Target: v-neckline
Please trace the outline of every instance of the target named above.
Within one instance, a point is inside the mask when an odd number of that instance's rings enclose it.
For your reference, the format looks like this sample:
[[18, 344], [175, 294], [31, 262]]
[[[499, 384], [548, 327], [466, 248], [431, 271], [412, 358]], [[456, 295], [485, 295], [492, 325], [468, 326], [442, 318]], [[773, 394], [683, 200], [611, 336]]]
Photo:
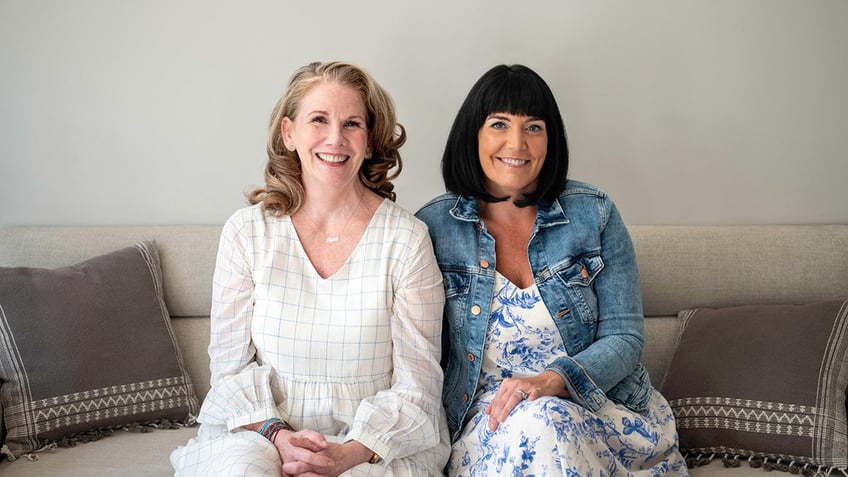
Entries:
[[363, 241], [371, 229], [376, 217], [380, 214], [388, 199], [383, 198], [382, 200], [371, 216], [363, 232], [358, 239], [345, 259], [337, 269], [325, 276], [319, 273], [312, 259], [307, 252], [291, 216], [287, 216], [289, 225], [291, 228], [299, 249], [305, 258], [311, 272], [321, 281], [328, 281], [336, 277], [343, 270], [347, 268], [352, 258], [360, 248]]
[[508, 284], [517, 290], [521, 292], [525, 292], [526, 293], [531, 291], [537, 288], [535, 281], [531, 282], [532, 283], [525, 288], [522, 288], [513, 282], [499, 271], [495, 270], [496, 275], [499, 279]]

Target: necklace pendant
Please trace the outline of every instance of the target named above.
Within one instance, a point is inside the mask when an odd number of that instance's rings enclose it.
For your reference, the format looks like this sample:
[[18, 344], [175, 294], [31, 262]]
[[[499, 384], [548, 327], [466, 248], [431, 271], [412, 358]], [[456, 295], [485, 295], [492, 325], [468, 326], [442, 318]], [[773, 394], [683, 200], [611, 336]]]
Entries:
[[326, 243], [330, 244], [339, 241], [339, 236], [327, 236], [326, 239]]

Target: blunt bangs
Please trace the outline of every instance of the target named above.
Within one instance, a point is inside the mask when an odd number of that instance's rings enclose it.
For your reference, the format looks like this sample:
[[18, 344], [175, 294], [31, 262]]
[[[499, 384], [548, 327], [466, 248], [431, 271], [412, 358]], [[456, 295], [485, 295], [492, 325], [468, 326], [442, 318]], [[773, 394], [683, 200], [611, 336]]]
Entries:
[[539, 81], [527, 75], [510, 71], [501, 78], [492, 78], [493, 81], [489, 84], [488, 91], [480, 91], [483, 93], [480, 104], [482, 116], [480, 126], [488, 114], [499, 113], [535, 117], [550, 122], [552, 114], [545, 106], [550, 103], [550, 94], [540, 87]]

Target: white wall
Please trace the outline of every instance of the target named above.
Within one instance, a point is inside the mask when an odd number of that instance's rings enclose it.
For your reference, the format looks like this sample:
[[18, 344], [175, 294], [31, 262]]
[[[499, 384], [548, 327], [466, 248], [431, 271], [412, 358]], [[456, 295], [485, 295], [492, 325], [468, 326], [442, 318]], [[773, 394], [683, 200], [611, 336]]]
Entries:
[[397, 184], [400, 204], [412, 210], [443, 190], [438, 165], [446, 133], [467, 90], [483, 72], [496, 63], [525, 63], [545, 76], [560, 101], [572, 150], [571, 177], [594, 182], [609, 191], [629, 224], [848, 223], [848, 2], [842, 0], [562, 1], [328, 1], [0, 0], [0, 224], [121, 224], [222, 223], [233, 210], [245, 204], [243, 192], [262, 180], [266, 118], [294, 68], [314, 60], [342, 59], [364, 65], [393, 95], [410, 138], [403, 150], [405, 169]]

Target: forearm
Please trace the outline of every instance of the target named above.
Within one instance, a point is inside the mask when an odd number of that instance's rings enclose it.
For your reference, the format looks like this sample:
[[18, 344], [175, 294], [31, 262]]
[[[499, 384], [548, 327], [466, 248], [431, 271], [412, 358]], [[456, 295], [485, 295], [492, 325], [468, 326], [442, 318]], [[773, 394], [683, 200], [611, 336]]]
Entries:
[[208, 349], [210, 360], [211, 382], [213, 386], [222, 377], [239, 373], [255, 359], [255, 349], [252, 342], [250, 329], [253, 315], [254, 282], [251, 270], [251, 264], [247, 262], [245, 248], [249, 245], [238, 232], [232, 222], [228, 221], [223, 228], [216, 259], [216, 264], [212, 281], [212, 304], [210, 314], [210, 343]]
[[604, 265], [591, 284], [591, 288], [597, 300], [597, 314], [593, 332], [594, 341], [582, 350], [565, 359], [559, 360], [551, 367], [565, 378], [570, 389], [582, 395], [589, 391], [605, 393], [633, 372], [641, 359], [644, 342], [644, 323], [635, 250], [626, 228], [614, 204], [608, 200], [603, 203], [607, 210], [604, 215], [607, 219], [601, 230], [601, 258]]
[[270, 383], [270, 379], [272, 371], [270, 367], [251, 364], [239, 373], [223, 377], [214, 384], [205, 398], [199, 417], [199, 421], [205, 424], [209, 424], [225, 426], [230, 431], [240, 427], [245, 427], [275, 417], [285, 417], [280, 415], [276, 405]]
[[392, 387], [362, 402], [358, 411], [349, 437], [359, 441], [388, 461], [398, 457], [406, 457], [436, 445], [440, 439], [441, 391], [443, 383], [443, 373], [439, 363], [444, 292], [441, 282], [441, 275], [434, 261], [422, 261], [413, 266], [396, 292], [391, 321], [391, 332], [394, 345], [392, 358], [393, 372]]

